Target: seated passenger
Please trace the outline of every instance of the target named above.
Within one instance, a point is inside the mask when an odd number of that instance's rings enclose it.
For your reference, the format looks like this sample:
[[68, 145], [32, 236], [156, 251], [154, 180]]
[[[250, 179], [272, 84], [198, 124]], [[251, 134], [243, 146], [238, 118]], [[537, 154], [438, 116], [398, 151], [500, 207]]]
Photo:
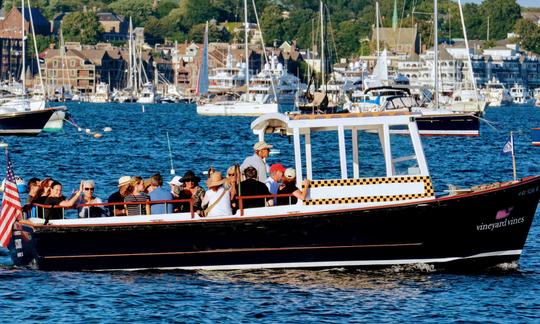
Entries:
[[[38, 195], [32, 200], [32, 204], [45, 204], [46, 199], [49, 197], [51, 190], [51, 185], [54, 181], [50, 178], [44, 178], [40, 183], [40, 187], [38, 191]], [[37, 213], [36, 217], [40, 218], [44, 218], [44, 210], [42, 207], [38, 207], [36, 206]]]
[[[174, 200], [175, 200], [179, 199], [180, 193], [181, 193], [183, 189], [183, 185], [180, 181], [181, 177], [179, 176], [174, 176], [170, 182], [169, 183], [171, 189], [170, 191]], [[181, 203], [174, 203], [173, 206], [173, 212], [175, 213], [180, 212], [182, 205]]]
[[239, 172], [240, 172], [238, 165], [228, 167], [227, 171], [227, 175], [226, 180], [224, 184], [224, 188], [230, 191], [230, 197], [232, 213], [235, 214], [238, 209], [238, 187], [240, 180]]
[[230, 195], [229, 191], [222, 186], [225, 181], [222, 177], [221, 172], [214, 171], [210, 177], [206, 182], [207, 187], [210, 188], [206, 192], [202, 201], [202, 208], [206, 207], [204, 214], [209, 217], [216, 216], [221, 216], [232, 215], [232, 212], [230, 202]]
[[32, 178], [28, 181], [27, 185], [28, 197], [27, 195], [26, 203], [24, 207], [24, 211], [29, 218], [32, 217], [36, 217], [35, 212], [36, 214], [36, 208], [31, 205], [35, 199], [39, 197], [41, 193], [40, 190], [40, 185], [41, 181], [37, 178]]
[[[270, 193], [274, 195], [277, 195], [279, 187], [283, 177], [283, 173], [285, 172], [285, 168], [282, 164], [278, 163], [277, 164], [273, 164], [270, 168], [270, 176], [266, 179], [265, 184], [268, 188]], [[276, 198], [274, 198], [273, 203], [274, 201], [274, 205], [276, 205]]]
[[[162, 188], [163, 182], [162, 176], [158, 173], [152, 176], [149, 180], [149, 186], [146, 188], [151, 201], [169, 200], [173, 200], [173, 195], [168, 191]], [[173, 212], [173, 207], [172, 203], [162, 203], [160, 204], [152, 204], [150, 210], [151, 208], [151, 214], [164, 214]]]
[[[179, 199], [193, 199], [193, 209], [195, 213], [199, 213], [202, 209], [201, 205], [203, 197], [205, 192], [203, 188], [199, 185], [200, 177], [196, 176], [194, 172], [189, 169], [180, 180], [183, 184], [184, 189], [180, 192]], [[190, 212], [190, 206], [189, 202], [184, 202], [186, 203], [181, 203], [180, 210], [182, 212]]]
[[277, 205], [288, 205], [297, 203], [298, 199], [305, 200], [311, 182], [307, 179], [303, 180], [304, 190], [301, 190], [296, 187], [296, 176], [295, 169], [289, 168], [285, 170], [283, 179], [283, 183], [278, 190], [278, 194], [291, 194], [294, 196], [288, 197], [277, 197]]
[[[145, 202], [149, 200], [149, 198], [144, 192], [144, 182], [141, 176], [136, 176], [131, 178], [129, 185], [126, 191], [128, 193], [124, 199], [124, 202]], [[127, 214], [128, 216], [139, 215], [150, 215], [150, 206], [147, 204], [126, 204]]]
[[[43, 204], [47, 205], [65, 207], [72, 207], [75, 203], [79, 197], [82, 191], [82, 181], [79, 190], [74, 192], [73, 196], [69, 199], [62, 195], [62, 185], [60, 182], [54, 181], [51, 185], [50, 195], [46, 198]], [[64, 217], [63, 208], [47, 208], [44, 215], [46, 220], [53, 219], [63, 219]]]
[[[108, 203], [117, 203], [124, 202], [124, 198], [128, 195], [127, 191], [131, 178], [130, 176], [121, 176], [118, 181], [118, 191], [117, 191], [110, 195], [108, 199]], [[108, 206], [109, 212], [109, 216], [127, 216], [127, 210], [124, 204], [120, 205], [114, 205]]]
[[[243, 197], [256, 196], [267, 195], [271, 195], [267, 187], [264, 183], [257, 180], [257, 171], [254, 167], [250, 166], [245, 169], [244, 174], [247, 180], [240, 182], [239, 189], [239, 196]], [[272, 198], [256, 198], [252, 199], [242, 199], [242, 207], [245, 208], [265, 207], [268, 199], [268, 203], [272, 206], [273, 200]]]
[[[101, 204], [102, 200], [94, 195], [95, 189], [95, 182], [92, 180], [83, 180], [82, 183], [83, 193], [77, 201], [77, 205], [94, 204]], [[101, 206], [83, 206], [78, 208], [78, 214], [80, 218], [101, 217], [106, 216], [105, 209]]]

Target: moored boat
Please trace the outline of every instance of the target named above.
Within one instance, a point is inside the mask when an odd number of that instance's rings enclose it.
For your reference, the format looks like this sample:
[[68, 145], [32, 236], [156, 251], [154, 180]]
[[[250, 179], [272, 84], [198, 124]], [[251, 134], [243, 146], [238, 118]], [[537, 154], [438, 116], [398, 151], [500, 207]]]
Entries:
[[[413, 113], [398, 112], [365, 113], [324, 115], [296, 115], [272, 114], [259, 117], [250, 126], [259, 140], [264, 140], [267, 134], [289, 135], [293, 137], [297, 185], [301, 188], [304, 178], [313, 179], [307, 197], [295, 204], [244, 209], [242, 203], [247, 197], [240, 197], [240, 209], [236, 214], [203, 218], [191, 212], [154, 215], [43, 220], [37, 217], [17, 221], [10, 248], [15, 265], [28, 265], [45, 270], [126, 270], [155, 268], [164, 269], [207, 269], [211, 270], [281, 268], [381, 267], [395, 265], [427, 263], [437, 268], [480, 269], [501, 263], [517, 261], [522, 252], [540, 196], [540, 176], [530, 177], [521, 180], [474, 187], [454, 195], [436, 197]], [[337, 176], [319, 176], [329, 170], [311, 160], [312, 145], [330, 146], [327, 136], [315, 132], [329, 132], [337, 135], [339, 158]], [[371, 174], [359, 159], [359, 141], [380, 144], [382, 165], [379, 172]], [[408, 127], [409, 137], [400, 136], [400, 146], [409, 148], [403, 157], [392, 151], [393, 140], [390, 130], [395, 127]], [[374, 130], [378, 135], [365, 133]]]
[[30, 111], [23, 111], [5, 112], [0, 114], [0, 135], [37, 135], [41, 133], [53, 114], [59, 110], [53, 108]]
[[540, 128], [532, 128], [532, 145], [535, 146], [540, 146]]

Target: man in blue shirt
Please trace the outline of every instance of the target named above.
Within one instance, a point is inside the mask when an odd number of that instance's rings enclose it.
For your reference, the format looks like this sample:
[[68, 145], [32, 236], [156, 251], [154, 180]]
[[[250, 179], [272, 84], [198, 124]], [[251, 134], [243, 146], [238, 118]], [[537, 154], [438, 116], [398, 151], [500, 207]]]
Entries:
[[[148, 184], [147, 191], [151, 201], [172, 200], [173, 198], [171, 192], [162, 188], [163, 182], [162, 176], [158, 173], [150, 177], [147, 181]], [[151, 204], [151, 214], [164, 214], [173, 212], [173, 203], [163, 203], [159, 204]]]

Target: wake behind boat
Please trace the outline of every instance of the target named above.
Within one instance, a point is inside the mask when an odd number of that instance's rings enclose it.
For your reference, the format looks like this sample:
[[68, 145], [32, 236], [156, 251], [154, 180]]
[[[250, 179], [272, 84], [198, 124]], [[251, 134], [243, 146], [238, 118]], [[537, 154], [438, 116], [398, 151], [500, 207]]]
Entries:
[[[251, 197], [239, 196], [240, 208], [235, 214], [203, 218], [192, 212], [137, 216], [58, 219], [26, 218], [16, 223], [10, 249], [14, 264], [21, 266], [27, 265], [45, 270], [207, 269], [212, 270], [279, 268], [381, 267], [395, 265], [427, 263], [437, 268], [480, 269], [501, 263], [517, 261], [521, 255], [540, 197], [540, 176], [530, 177], [521, 180], [477, 186], [451, 195], [436, 197], [414, 116], [410, 113], [392, 112], [327, 115], [295, 115], [271, 114], [259, 117], [250, 125], [259, 141], [272, 134], [293, 136], [297, 186], [301, 188], [304, 178], [313, 179], [306, 198], [295, 204], [269, 207], [244, 208], [245, 201]], [[332, 145], [322, 136], [311, 136], [319, 131], [335, 134], [338, 144], [338, 177], [320, 177], [322, 166], [312, 161], [312, 145]], [[382, 150], [382, 172], [368, 176], [364, 167], [368, 161], [360, 161], [358, 142], [370, 140]], [[398, 127], [408, 127], [409, 137], [400, 136], [400, 146], [407, 147], [407, 155], [398, 157], [392, 149], [394, 140], [389, 130]]]

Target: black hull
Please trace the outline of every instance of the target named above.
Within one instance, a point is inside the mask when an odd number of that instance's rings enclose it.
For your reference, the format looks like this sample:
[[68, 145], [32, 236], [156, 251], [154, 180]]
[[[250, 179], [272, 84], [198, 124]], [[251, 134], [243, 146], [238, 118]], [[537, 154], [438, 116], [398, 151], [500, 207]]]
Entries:
[[55, 111], [55, 109], [45, 109], [45, 110], [18, 112], [0, 114], [0, 135], [25, 135], [30, 136], [37, 135], [40, 133]]
[[356, 268], [382, 267], [400, 264], [430, 263], [437, 268], [471, 268], [476, 269], [518, 260], [526, 240], [540, 196], [540, 177], [534, 177], [515, 184], [483, 192], [432, 200], [427, 202], [405, 204], [393, 207], [358, 209], [298, 215], [188, 221], [169, 223], [103, 225], [99, 226], [39, 226], [26, 223], [18, 224], [22, 232], [13, 237], [22, 239], [22, 249], [11, 249], [15, 265], [31, 265], [42, 270], [106, 270], [159, 268], [164, 269], [215, 269], [294, 268], [329, 268], [333, 267]]
[[478, 136], [480, 127], [480, 119], [476, 116], [472, 114], [465, 114], [461, 115], [457, 114], [458, 115], [442, 115], [424, 116], [416, 118], [419, 131], [421, 135], [446, 135], [469, 136]]

